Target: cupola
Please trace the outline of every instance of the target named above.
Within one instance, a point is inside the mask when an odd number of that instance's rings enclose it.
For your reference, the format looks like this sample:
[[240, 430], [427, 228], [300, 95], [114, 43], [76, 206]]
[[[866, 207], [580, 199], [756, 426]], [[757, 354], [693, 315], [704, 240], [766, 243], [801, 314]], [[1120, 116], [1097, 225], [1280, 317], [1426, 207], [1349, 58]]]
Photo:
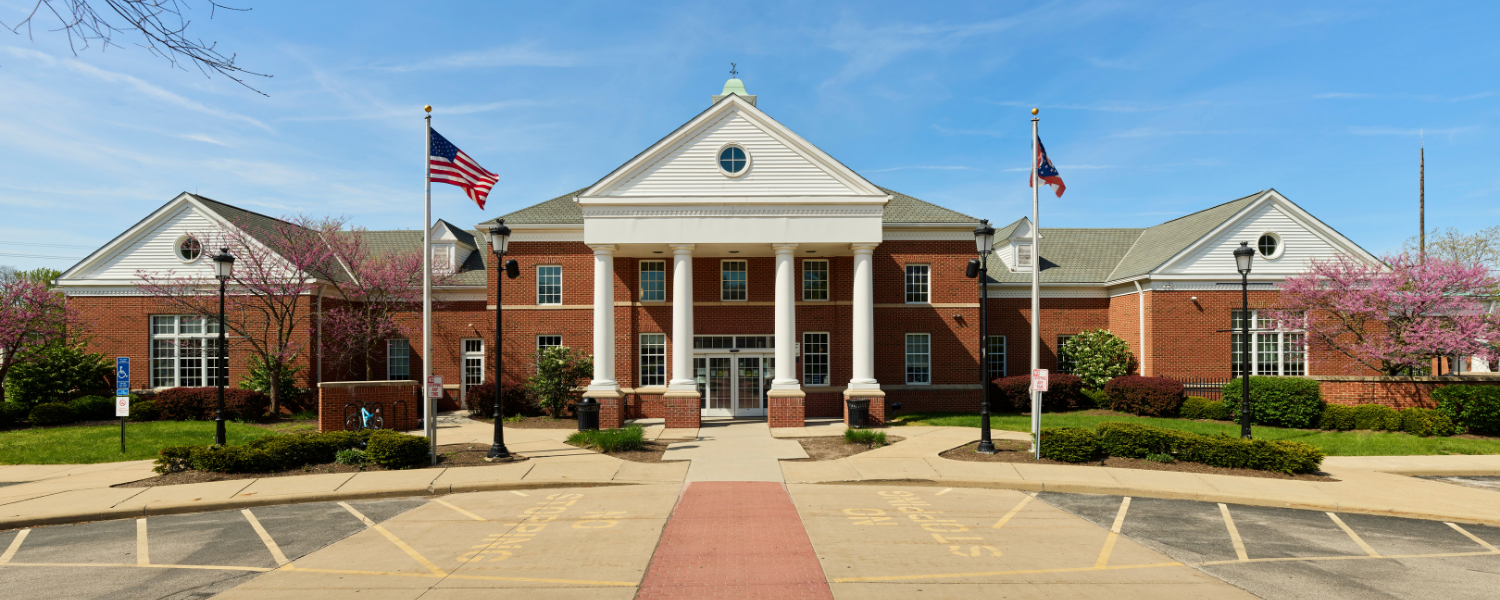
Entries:
[[721, 94], [712, 96], [712, 103], [717, 103], [724, 98], [732, 94], [736, 95], [749, 102], [752, 106], [756, 105], [756, 96], [748, 94], [743, 82], [737, 76], [737, 71], [731, 69], [732, 78], [726, 81]]

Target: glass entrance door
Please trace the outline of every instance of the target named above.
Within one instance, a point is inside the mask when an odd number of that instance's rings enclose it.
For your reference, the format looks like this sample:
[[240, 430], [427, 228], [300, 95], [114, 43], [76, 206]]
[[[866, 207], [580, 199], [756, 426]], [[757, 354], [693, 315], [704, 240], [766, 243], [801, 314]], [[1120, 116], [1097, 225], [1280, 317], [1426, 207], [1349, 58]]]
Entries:
[[695, 358], [695, 368], [702, 378], [698, 389], [703, 396], [701, 415], [706, 416], [723, 416], [746, 417], [766, 415], [766, 395], [773, 373], [773, 359], [768, 356], [757, 355], [725, 354]]

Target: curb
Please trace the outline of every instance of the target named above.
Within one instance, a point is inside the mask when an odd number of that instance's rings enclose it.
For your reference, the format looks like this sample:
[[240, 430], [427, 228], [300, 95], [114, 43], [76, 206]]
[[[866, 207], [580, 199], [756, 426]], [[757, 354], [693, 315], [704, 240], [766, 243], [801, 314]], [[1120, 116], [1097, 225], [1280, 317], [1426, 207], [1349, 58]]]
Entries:
[[357, 492], [324, 492], [298, 493], [256, 498], [235, 498], [189, 503], [182, 502], [155, 504], [138, 507], [8, 518], [0, 518], [0, 531], [42, 526], [135, 518], [281, 505], [399, 497], [436, 496], [460, 493], [555, 488], [608, 487], [646, 484], [651, 482], [611, 482], [554, 481], [550, 482], [483, 482], [461, 483], [439, 486], [409, 486]]
[[1223, 492], [1193, 492], [1164, 489], [1147, 489], [1118, 485], [1105, 485], [1081, 483], [1051, 483], [1044, 481], [982, 481], [915, 479], [880, 479], [876, 480], [851, 480], [787, 483], [792, 486], [798, 483], [814, 485], [873, 485], [892, 484], [931, 487], [958, 487], [988, 489], [1007, 489], [1021, 491], [1108, 495], [1180, 500], [1364, 514], [1414, 519], [1472, 524], [1500, 527], [1500, 513], [1486, 514], [1433, 511], [1413, 511], [1368, 504], [1310, 500], [1303, 498], [1252, 495]]

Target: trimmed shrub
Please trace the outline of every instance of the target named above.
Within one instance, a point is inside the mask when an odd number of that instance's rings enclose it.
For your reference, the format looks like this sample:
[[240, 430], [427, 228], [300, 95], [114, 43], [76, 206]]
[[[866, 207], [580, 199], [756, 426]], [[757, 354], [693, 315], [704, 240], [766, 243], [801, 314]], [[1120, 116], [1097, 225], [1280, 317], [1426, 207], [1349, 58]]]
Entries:
[[[217, 387], [179, 387], [161, 391], [155, 395], [154, 402], [160, 419], [180, 421], [213, 420], [217, 402]], [[225, 388], [225, 420], [257, 420], [264, 417], [269, 406], [269, 397], [262, 393], [251, 390]]]
[[1247, 440], [1220, 435], [1207, 436], [1164, 428], [1129, 423], [1105, 422], [1097, 425], [1096, 430], [1102, 451], [1108, 455], [1133, 458], [1144, 458], [1157, 454], [1172, 455], [1175, 459], [1228, 468], [1244, 468], [1289, 473], [1308, 473], [1317, 471], [1324, 457], [1322, 452], [1310, 444], [1288, 441]]
[[1101, 389], [1091, 389], [1083, 388], [1081, 392], [1087, 404], [1081, 404], [1079, 408], [1104, 408], [1109, 406], [1107, 394]]
[[[1251, 376], [1250, 380], [1251, 412], [1252, 422], [1257, 424], [1293, 428], [1311, 428], [1318, 424], [1324, 406], [1318, 382], [1313, 380], [1291, 377]], [[1223, 402], [1233, 414], [1238, 414], [1241, 403], [1242, 379], [1236, 378], [1223, 386]]]
[[389, 469], [404, 469], [418, 467], [430, 462], [429, 445], [426, 438], [401, 433], [389, 430], [377, 430], [370, 435], [365, 455], [373, 462]]
[[[1044, 412], [1059, 412], [1088, 407], [1092, 402], [1089, 397], [1084, 395], [1082, 381], [1078, 376], [1061, 373], [1056, 373], [1049, 376], [1049, 391], [1042, 394], [1042, 407]], [[1001, 398], [996, 399], [1018, 412], [1029, 412], [1031, 408], [1030, 390], [1030, 374], [993, 380], [999, 390]]]
[[1449, 385], [1434, 390], [1431, 395], [1437, 403], [1439, 411], [1456, 425], [1468, 430], [1500, 436], [1500, 386], [1482, 385]]
[[1090, 428], [1064, 427], [1062, 428], [1045, 428], [1041, 430], [1041, 444], [1040, 453], [1043, 458], [1075, 463], [1093, 460], [1098, 456], [1100, 448], [1098, 436]]
[[1185, 398], [1183, 403], [1179, 410], [1179, 417], [1185, 419], [1201, 419], [1206, 418], [1204, 414], [1207, 408], [1211, 403], [1205, 398], [1194, 396], [1189, 396]]
[[1354, 429], [1367, 430], [1388, 430], [1391, 423], [1399, 423], [1398, 411], [1390, 407], [1379, 404], [1364, 404], [1354, 407]]
[[1347, 431], [1353, 429], [1355, 424], [1355, 413], [1352, 407], [1334, 404], [1328, 404], [1323, 410], [1318, 422], [1318, 428], [1325, 430]]
[[0, 427], [11, 427], [22, 421], [26, 420], [29, 411], [25, 405], [13, 402], [4, 402], [0, 404]]
[[1401, 431], [1422, 437], [1435, 436], [1444, 437], [1453, 435], [1456, 431], [1452, 421], [1448, 417], [1436, 410], [1423, 408], [1408, 408], [1400, 411], [1401, 423]]
[[[503, 394], [503, 413], [507, 418], [519, 415], [528, 416], [540, 416], [544, 413], [536, 402], [529, 389], [523, 385], [512, 384], [505, 388]], [[482, 384], [468, 387], [466, 399], [470, 418], [493, 418], [494, 381], [487, 381]]]
[[1072, 373], [1080, 377], [1086, 389], [1101, 389], [1112, 378], [1123, 376], [1129, 373], [1132, 357], [1127, 343], [1104, 328], [1083, 331], [1072, 337], [1060, 349], [1060, 354], [1073, 365]]
[[70, 424], [77, 420], [75, 411], [66, 404], [56, 402], [39, 404], [29, 412], [28, 421], [34, 426], [41, 427]]
[[72, 401], [68, 404], [75, 412], [78, 421], [94, 421], [115, 419], [115, 402], [113, 398], [101, 396], [85, 396]]
[[159, 420], [160, 415], [155, 403], [154, 399], [136, 399], [139, 397], [132, 394], [129, 420], [143, 422]]
[[25, 405], [28, 410], [44, 403], [65, 403], [75, 397], [75, 392], [90, 393], [111, 393], [113, 386], [113, 365], [104, 361], [103, 355], [86, 352], [83, 344], [68, 344], [56, 343], [41, 349], [35, 359], [12, 366], [4, 381], [5, 394], [9, 401]]
[[1160, 377], [1122, 376], [1112, 379], [1105, 386], [1105, 391], [1109, 399], [1109, 407], [1113, 410], [1143, 416], [1163, 417], [1176, 415], [1185, 399], [1183, 385], [1176, 380]]
[[1202, 418], [1211, 420], [1226, 421], [1236, 420], [1237, 413], [1231, 412], [1229, 408], [1223, 403], [1210, 401], [1204, 408]]
[[[269, 472], [295, 468], [308, 464], [320, 464], [334, 461], [340, 451], [363, 446], [371, 436], [369, 431], [359, 432], [334, 431], [318, 433], [273, 435], [255, 439], [244, 445], [223, 447], [213, 446], [179, 446], [160, 449], [153, 471], [163, 474], [192, 469], [206, 471], [237, 473]], [[425, 440], [422, 444], [424, 460], [426, 456]]]

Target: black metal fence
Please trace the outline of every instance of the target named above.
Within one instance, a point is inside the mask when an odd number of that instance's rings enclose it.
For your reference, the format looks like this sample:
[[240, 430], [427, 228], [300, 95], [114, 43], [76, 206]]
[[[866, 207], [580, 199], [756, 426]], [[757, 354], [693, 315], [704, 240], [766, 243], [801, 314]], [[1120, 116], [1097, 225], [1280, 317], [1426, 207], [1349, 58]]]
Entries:
[[1186, 396], [1196, 396], [1205, 398], [1211, 401], [1217, 401], [1222, 400], [1222, 389], [1225, 384], [1229, 383], [1232, 379], [1221, 377], [1177, 377], [1167, 376], [1166, 378], [1174, 380], [1183, 384]]

